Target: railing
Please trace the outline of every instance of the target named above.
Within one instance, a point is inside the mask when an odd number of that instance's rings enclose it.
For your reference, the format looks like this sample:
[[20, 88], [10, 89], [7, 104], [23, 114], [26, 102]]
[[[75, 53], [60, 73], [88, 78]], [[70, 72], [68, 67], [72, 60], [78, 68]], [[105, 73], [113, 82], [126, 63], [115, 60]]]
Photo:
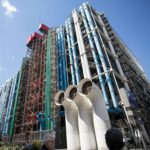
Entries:
[[55, 138], [55, 131], [53, 130], [42, 130], [44, 131], [39, 131], [31, 132], [29, 137], [30, 141], [41, 140], [43, 140], [45, 136], [45, 135], [50, 134], [53, 139]]
[[35, 131], [26, 133], [18, 134], [16, 134], [13, 136], [12, 143], [25, 143], [26, 142], [31, 143], [33, 141], [37, 141], [35, 140], [42, 141], [44, 139], [45, 135], [49, 134], [50, 136], [51, 134], [52, 139], [55, 139], [55, 131], [50, 129], [50, 130]]

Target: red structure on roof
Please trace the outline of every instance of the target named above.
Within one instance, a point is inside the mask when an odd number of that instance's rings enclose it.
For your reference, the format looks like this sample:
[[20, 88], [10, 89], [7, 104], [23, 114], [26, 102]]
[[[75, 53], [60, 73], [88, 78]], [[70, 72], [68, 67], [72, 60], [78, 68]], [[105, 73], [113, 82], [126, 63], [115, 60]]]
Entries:
[[31, 44], [33, 40], [37, 38], [38, 39], [42, 38], [42, 35], [38, 34], [40, 33], [35, 32], [34, 33], [30, 35], [28, 39], [27, 38], [26, 46], [30, 47]]
[[42, 32], [43, 33], [48, 33], [49, 27], [45, 26], [47, 25], [41, 24], [40, 23], [38, 30]]

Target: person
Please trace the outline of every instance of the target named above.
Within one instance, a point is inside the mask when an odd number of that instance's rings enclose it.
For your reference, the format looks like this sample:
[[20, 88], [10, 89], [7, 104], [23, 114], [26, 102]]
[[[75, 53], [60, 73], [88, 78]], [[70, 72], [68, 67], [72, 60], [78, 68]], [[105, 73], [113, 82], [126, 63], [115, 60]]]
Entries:
[[54, 150], [53, 136], [52, 138], [52, 136], [48, 134], [49, 135], [46, 135], [43, 141], [43, 146], [42, 144], [41, 150]]
[[107, 146], [109, 149], [110, 150], [122, 150], [124, 146], [123, 137], [122, 132], [117, 128], [111, 128], [108, 130], [107, 131], [105, 135], [105, 138]]

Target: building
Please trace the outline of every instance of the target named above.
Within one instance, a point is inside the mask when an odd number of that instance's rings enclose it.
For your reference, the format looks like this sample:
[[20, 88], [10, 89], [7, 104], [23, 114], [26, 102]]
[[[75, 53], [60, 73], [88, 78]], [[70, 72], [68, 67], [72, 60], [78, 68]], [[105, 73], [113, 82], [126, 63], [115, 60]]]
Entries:
[[27, 42], [27, 54], [23, 61], [20, 71], [15, 99], [15, 103], [13, 107], [13, 117], [11, 123], [10, 134], [7, 134], [13, 142], [21, 142], [41, 138], [41, 132], [43, 134], [54, 126], [56, 120], [57, 122], [55, 127], [56, 135], [56, 148], [65, 148], [65, 128], [64, 109], [56, 107], [54, 103], [54, 95], [59, 90], [65, 90], [70, 84], [77, 85], [81, 79], [88, 78], [98, 85], [102, 92], [107, 106], [112, 125], [121, 128], [126, 138], [131, 140], [133, 136], [133, 142], [138, 142], [138, 134], [135, 133], [138, 132], [142, 135], [143, 145], [150, 142], [150, 132], [148, 128], [150, 124], [149, 110], [150, 100], [150, 84], [146, 77], [142, 68], [135, 57], [113, 29], [106, 17], [103, 13], [99, 13], [86, 3], [85, 3], [76, 10], [74, 9], [64, 25], [56, 28], [50, 28], [43, 24], [40, 25], [39, 29], [40, 33], [34, 32], [29, 38]]

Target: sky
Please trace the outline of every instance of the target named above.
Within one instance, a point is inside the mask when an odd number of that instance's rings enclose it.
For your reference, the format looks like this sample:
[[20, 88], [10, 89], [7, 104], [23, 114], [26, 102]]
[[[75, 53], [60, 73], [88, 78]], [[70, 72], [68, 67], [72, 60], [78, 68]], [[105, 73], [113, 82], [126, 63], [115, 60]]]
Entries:
[[[26, 54], [27, 49], [26, 45], [26, 41], [29, 35], [38, 30], [39, 23], [43, 23], [50, 27], [56, 26], [63, 25], [68, 16], [69, 16], [74, 8], [78, 9], [81, 4], [86, 1], [82, 0], [0, 0], [0, 87], [8, 79], [12, 77], [19, 69], [21, 65], [22, 59]], [[96, 10], [100, 12], [104, 12], [112, 26], [120, 37], [126, 44], [139, 61], [145, 72], [149, 80], [150, 78], [150, 23], [150, 0], [88, 0], [89, 4], [93, 6]]]

